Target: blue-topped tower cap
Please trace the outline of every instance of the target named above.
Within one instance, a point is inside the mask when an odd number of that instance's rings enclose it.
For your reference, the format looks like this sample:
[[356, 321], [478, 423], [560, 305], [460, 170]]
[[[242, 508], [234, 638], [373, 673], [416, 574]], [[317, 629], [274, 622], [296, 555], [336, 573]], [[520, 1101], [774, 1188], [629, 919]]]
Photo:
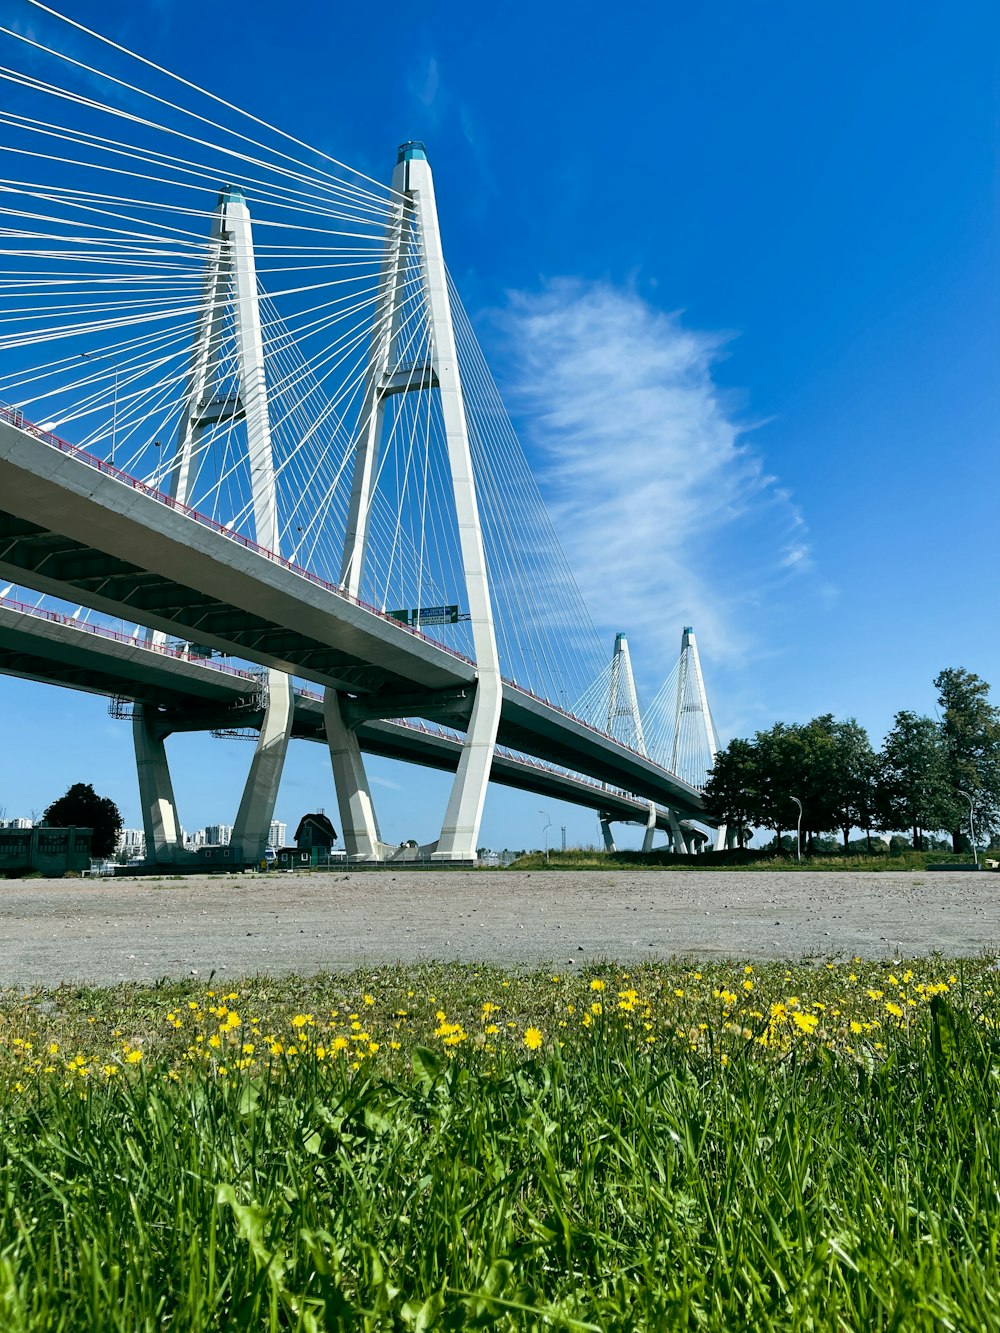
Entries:
[[397, 164], [414, 159], [426, 160], [427, 156], [425, 144], [420, 141], [407, 141], [400, 145], [398, 149]]
[[220, 204], [230, 202], [240, 202], [245, 203], [246, 199], [246, 193], [242, 186], [227, 184], [221, 188], [218, 201]]
[[684, 626], [683, 631], [684, 634], [688, 634], [693, 633], [693, 628], [690, 626]]

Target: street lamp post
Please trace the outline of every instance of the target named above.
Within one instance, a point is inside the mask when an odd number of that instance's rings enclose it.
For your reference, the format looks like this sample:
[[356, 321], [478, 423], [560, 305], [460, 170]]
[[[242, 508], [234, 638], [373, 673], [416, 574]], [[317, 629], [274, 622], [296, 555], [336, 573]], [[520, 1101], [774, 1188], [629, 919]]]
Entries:
[[978, 855], [974, 823], [974, 804], [972, 796], [966, 791], [958, 788], [958, 794], [964, 797], [969, 802], [969, 819], [970, 837], [974, 858], [975, 865], [978, 871]]
[[539, 810], [539, 814], [543, 816], [547, 821], [543, 828], [544, 849], [545, 859], [548, 864], [549, 858], [548, 831], [552, 825], [551, 817], [545, 810]]
[[801, 829], [803, 813], [803, 806], [801, 800], [795, 796], [791, 796], [791, 800], [797, 805], [799, 812], [797, 824], [797, 859], [800, 864], [802, 859], [801, 844]]

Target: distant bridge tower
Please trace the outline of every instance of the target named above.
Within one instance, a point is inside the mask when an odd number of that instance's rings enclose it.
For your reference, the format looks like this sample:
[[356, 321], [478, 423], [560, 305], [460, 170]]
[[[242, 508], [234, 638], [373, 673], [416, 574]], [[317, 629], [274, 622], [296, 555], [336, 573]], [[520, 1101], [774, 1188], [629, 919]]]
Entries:
[[[606, 728], [607, 734], [645, 755], [647, 751], [632, 668], [627, 637], [621, 632], [616, 635], [612, 657]], [[600, 814], [600, 825], [605, 849], [614, 853], [616, 847], [611, 827], [611, 815], [605, 812]]]
[[[201, 442], [205, 430], [227, 421], [245, 420], [256, 544], [280, 554], [277, 503], [255, 262], [249, 209], [242, 188], [227, 185], [221, 192], [211, 222], [208, 257], [169, 484], [169, 495], [181, 503], [188, 504], [201, 461]], [[255, 863], [261, 859], [267, 842], [292, 723], [293, 697], [290, 677], [273, 668], [267, 672], [266, 703], [257, 746], [234, 826], [232, 844], [234, 860]], [[180, 827], [164, 744], [166, 733], [139, 705], [134, 711], [133, 730], [148, 860], [172, 861], [181, 853]], [[235, 332], [237, 392], [221, 391], [221, 365], [227, 315], [231, 312]]]
[[[388, 398], [396, 394], [437, 390], [440, 402], [478, 677], [465, 740], [438, 841], [424, 850], [436, 859], [474, 862], [501, 710], [502, 684], [484, 547], [431, 170], [421, 142], [401, 144], [391, 184], [397, 201], [387, 228], [356, 453], [341, 578], [342, 585], [355, 597], [361, 585]], [[346, 852], [355, 860], [382, 860], [391, 850], [381, 842], [365, 768], [347, 700], [335, 688], [326, 689], [324, 711]], [[415, 268], [419, 272], [430, 339], [429, 354], [420, 366], [408, 361], [400, 342], [408, 280]]]
[[606, 732], [646, 756], [647, 752], [631, 663], [628, 642], [625, 633], [617, 633], [615, 641], [612, 664]]
[[[687, 772], [691, 765], [692, 755], [700, 754], [702, 761], [707, 760], [705, 775], [712, 768], [718, 749], [718, 739], [708, 702], [695, 635], [691, 626], [684, 626], [678, 668], [676, 700], [672, 742], [667, 766], [675, 773]], [[727, 830], [723, 825], [717, 832], [715, 847], [718, 851], [726, 844]], [[685, 849], [690, 850], [689, 841], [684, 839]], [[704, 780], [704, 775], [698, 774], [699, 784]], [[674, 833], [675, 839], [680, 835], [679, 827]]]

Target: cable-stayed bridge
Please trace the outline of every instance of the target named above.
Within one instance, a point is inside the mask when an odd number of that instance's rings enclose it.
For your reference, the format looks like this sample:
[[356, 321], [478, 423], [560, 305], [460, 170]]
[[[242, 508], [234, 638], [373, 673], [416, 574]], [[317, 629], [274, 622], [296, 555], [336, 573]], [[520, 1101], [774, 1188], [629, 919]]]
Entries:
[[[0, 669], [129, 699], [148, 848], [159, 861], [179, 857], [179, 824], [164, 740], [173, 730], [224, 730], [234, 710], [258, 736], [233, 838], [248, 863], [263, 852], [289, 739], [305, 735], [329, 745], [346, 850], [361, 861], [385, 858], [363, 757], [373, 751], [456, 771], [441, 832], [424, 850], [444, 861], [473, 860], [490, 777], [599, 809], [608, 841], [613, 818], [666, 828], [678, 849], [691, 845], [682, 821], [705, 818], [699, 789], [717, 746], [692, 635], [686, 630], [677, 667], [646, 716], [640, 712], [624, 635], [608, 662], [444, 260], [431, 170], [422, 144], [403, 144], [388, 188], [191, 87], [142, 59], [77, 26], [103, 62], [0, 28], [31, 55], [20, 75], [2, 67], [5, 176], [0, 182], [0, 283], [8, 296], [0, 326], [0, 576], [23, 604], [0, 606]], [[254, 667], [215, 671], [194, 659], [212, 650]], [[108, 616], [137, 626], [118, 640], [106, 630]]]

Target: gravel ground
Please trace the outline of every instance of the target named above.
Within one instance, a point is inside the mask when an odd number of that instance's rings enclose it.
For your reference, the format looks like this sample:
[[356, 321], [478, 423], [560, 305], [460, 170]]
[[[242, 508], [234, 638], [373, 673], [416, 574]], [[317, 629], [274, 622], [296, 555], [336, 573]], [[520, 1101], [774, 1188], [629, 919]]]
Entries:
[[474, 872], [385, 871], [376, 873], [198, 877], [96, 881], [40, 880], [0, 883], [0, 986], [56, 985], [62, 982], [110, 983], [210, 975], [307, 974], [373, 964], [461, 960], [514, 965], [579, 965], [601, 959], [624, 961], [675, 957], [763, 960], [820, 957], [902, 958], [935, 953], [953, 957], [1000, 951], [1000, 877], [985, 873], [691, 872], [680, 871]]

